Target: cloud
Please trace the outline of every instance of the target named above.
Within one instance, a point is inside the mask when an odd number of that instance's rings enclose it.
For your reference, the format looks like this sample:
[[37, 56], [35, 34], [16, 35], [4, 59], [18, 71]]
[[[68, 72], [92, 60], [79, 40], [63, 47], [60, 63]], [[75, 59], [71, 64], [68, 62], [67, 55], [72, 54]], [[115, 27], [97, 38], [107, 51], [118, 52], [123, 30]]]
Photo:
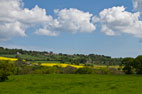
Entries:
[[[91, 32], [95, 30], [96, 28], [93, 24], [92, 22], [91, 24], [91, 17], [94, 15], [89, 13], [90, 12], [84, 12], [76, 9], [70, 8], [71, 9], [56, 10], [54, 11], [58, 17], [57, 19], [59, 22], [62, 30], [63, 28], [63, 31], [78, 32], [76, 31], [85, 32]], [[69, 28], [66, 28], [67, 27]]]
[[[34, 33], [38, 35], [52, 36], [56, 36], [60, 35], [61, 32], [69, 32], [74, 33], [83, 32], [90, 33], [96, 30], [96, 25], [97, 23], [101, 23], [101, 31], [105, 33], [107, 35], [111, 35], [111, 36], [123, 34], [130, 34], [135, 36], [136, 37], [142, 37], [142, 31], [141, 33], [142, 27], [142, 22], [140, 19], [140, 12], [136, 12], [134, 13], [126, 11], [124, 6], [113, 7], [111, 8], [105, 9], [99, 13], [99, 16], [97, 17], [92, 14], [88, 12], [86, 12], [73, 8], [71, 8], [67, 9], [67, 8], [59, 10], [60, 9], [55, 9], [54, 12], [54, 16], [48, 15], [47, 16], [46, 9], [39, 8], [37, 4], [33, 9], [24, 8], [24, 3], [20, 0], [0, 0], [0, 41], [5, 41], [10, 39], [16, 36], [23, 36], [21, 37], [27, 36], [27, 29], [30, 28], [34, 28], [36, 29]], [[142, 9], [142, 0], [133, 0], [133, 5], [136, 10]]]
[[54, 18], [50, 15], [47, 15], [46, 10], [38, 7], [37, 5], [33, 8], [32, 9], [24, 8], [24, 3], [21, 1], [23, 0], [0, 0], [0, 41], [4, 41], [16, 36], [26, 36], [26, 30], [31, 27], [37, 28], [35, 33], [39, 35], [55, 36], [59, 35], [60, 32], [75, 32], [73, 33], [80, 32], [91, 32], [95, 30], [96, 29], [95, 25], [91, 22], [91, 18], [93, 15], [87, 12], [84, 12], [77, 9], [73, 9], [71, 8], [69, 9], [55, 10], [55, 14], [56, 18]]
[[41, 29], [36, 32], [38, 34], [45, 34], [45, 35], [47, 34], [48, 36], [49, 32], [51, 36], [53, 34], [54, 36], [59, 34], [55, 34], [58, 32], [58, 33], [62, 31], [63, 32], [70, 32], [74, 33], [79, 32], [94, 32], [92, 31], [96, 30], [96, 26], [91, 22], [91, 17], [94, 15], [89, 13], [90, 12], [84, 12], [77, 9], [71, 8], [70, 9], [54, 10], [54, 12], [57, 17], [58, 18], [52, 19], [53, 20], [49, 23], [51, 24], [45, 24], [44, 26], [44, 30], [42, 29], [41, 31]]
[[38, 30], [35, 32], [35, 34], [48, 36], [58, 36], [58, 33], [53, 31], [49, 31], [47, 28], [43, 29], [42, 28]]
[[30, 10], [26, 8], [23, 8], [23, 2], [19, 0], [0, 0], [0, 41], [4, 41], [10, 39], [15, 36], [26, 36], [26, 29], [33, 26], [45, 23], [49, 21], [51, 17], [46, 15], [46, 13], [45, 9], [42, 9], [37, 6], [36, 6], [32, 9]]
[[136, 10], [137, 10], [141, 11], [142, 9], [142, 0], [132, 0], [133, 4], [133, 8]]
[[120, 6], [122, 7], [114, 7], [107, 9], [105, 9], [99, 13], [99, 18], [102, 28], [101, 26], [101, 31], [105, 33], [107, 35], [113, 36], [115, 35], [126, 34], [130, 34], [135, 36], [136, 37], [142, 37], [142, 21], [138, 19], [140, 18], [140, 12], [133, 13], [129, 12], [126, 11], [124, 6]]

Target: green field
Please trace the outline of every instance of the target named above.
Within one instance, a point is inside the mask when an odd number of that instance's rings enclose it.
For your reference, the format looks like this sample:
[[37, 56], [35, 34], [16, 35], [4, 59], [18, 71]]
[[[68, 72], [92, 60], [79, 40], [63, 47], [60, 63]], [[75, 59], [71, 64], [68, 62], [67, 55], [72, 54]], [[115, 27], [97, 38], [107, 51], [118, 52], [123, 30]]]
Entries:
[[142, 94], [142, 76], [130, 75], [87, 75], [69, 74], [50, 74], [48, 75], [27, 75], [11, 76], [8, 78], [10, 79], [5, 82], [0, 82], [0, 94]]

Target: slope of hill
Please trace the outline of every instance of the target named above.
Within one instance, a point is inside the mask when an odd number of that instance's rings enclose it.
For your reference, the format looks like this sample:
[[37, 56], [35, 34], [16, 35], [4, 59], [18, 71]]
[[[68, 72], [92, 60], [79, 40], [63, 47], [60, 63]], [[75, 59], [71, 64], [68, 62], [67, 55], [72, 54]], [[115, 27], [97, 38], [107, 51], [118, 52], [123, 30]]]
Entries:
[[100, 55], [92, 54], [87, 55], [81, 54], [74, 54], [72, 55], [60, 53], [57, 54], [52, 52], [42, 51], [29, 51], [21, 49], [11, 49], [0, 47], [0, 56], [12, 58], [19, 58], [19, 57], [27, 61], [44, 62], [52, 62], [52, 61], [64, 63], [79, 64], [84, 64], [89, 65], [93, 64], [104, 65], [119, 65], [121, 62], [122, 58], [112, 58], [109, 56]]

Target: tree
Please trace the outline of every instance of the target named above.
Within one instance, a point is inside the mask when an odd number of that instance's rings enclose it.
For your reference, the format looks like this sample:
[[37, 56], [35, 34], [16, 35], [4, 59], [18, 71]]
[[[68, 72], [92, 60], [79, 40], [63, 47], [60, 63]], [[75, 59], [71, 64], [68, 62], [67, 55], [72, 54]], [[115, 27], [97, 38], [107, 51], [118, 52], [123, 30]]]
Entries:
[[14, 64], [10, 63], [7, 61], [0, 61], [0, 81], [4, 81], [8, 79], [8, 75], [9, 76], [16, 73], [17, 71], [17, 69]]
[[122, 66], [124, 66], [123, 71], [127, 74], [132, 74], [133, 72], [133, 68], [134, 70], [133, 66], [134, 58], [124, 58], [122, 61]]
[[137, 75], [138, 74], [142, 74], [142, 56], [137, 56], [134, 61], [133, 66], [136, 70]]

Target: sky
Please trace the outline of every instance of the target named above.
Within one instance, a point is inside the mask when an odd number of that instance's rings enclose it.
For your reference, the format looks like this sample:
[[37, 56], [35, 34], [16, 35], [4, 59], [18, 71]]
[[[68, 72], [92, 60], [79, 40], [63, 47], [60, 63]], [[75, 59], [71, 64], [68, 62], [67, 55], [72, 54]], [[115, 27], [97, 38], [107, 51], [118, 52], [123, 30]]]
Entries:
[[142, 9], [142, 0], [0, 0], [0, 46], [11, 48], [20, 48], [28, 50], [48, 51], [52, 51], [56, 53], [77, 54], [96, 54], [109, 56], [114, 57], [135, 57], [142, 54], [142, 15], [141, 17]]

